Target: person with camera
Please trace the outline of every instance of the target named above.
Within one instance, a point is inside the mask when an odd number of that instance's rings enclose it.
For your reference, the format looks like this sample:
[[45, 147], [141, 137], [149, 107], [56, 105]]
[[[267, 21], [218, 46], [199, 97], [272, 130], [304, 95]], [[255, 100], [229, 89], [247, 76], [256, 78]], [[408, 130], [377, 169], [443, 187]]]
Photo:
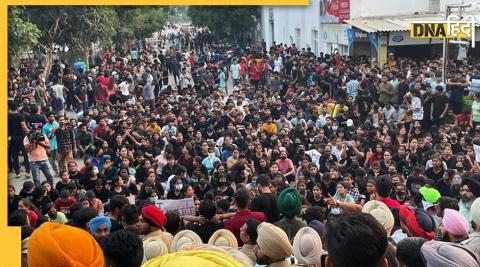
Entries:
[[49, 162], [48, 157], [48, 152], [50, 148], [50, 144], [47, 138], [37, 132], [32, 132], [24, 138], [23, 143], [28, 154], [28, 158], [30, 166], [32, 176], [35, 186], [39, 186], [40, 184], [39, 170], [41, 170], [50, 184], [53, 184], [52, 168]]

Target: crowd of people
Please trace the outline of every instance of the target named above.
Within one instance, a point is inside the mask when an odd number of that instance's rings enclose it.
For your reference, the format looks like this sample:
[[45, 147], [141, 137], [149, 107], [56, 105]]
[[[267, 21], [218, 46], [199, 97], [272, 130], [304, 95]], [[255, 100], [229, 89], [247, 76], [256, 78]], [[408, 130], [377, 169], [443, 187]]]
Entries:
[[[256, 266], [400, 266], [480, 266], [480, 93], [480, 65], [472, 58], [449, 62], [446, 80], [441, 78], [441, 60], [418, 61], [397, 58], [392, 54], [383, 66], [376, 65], [367, 58], [359, 59], [338, 54], [315, 54], [309, 49], [279, 43], [267, 48], [264, 42], [253, 48], [206, 45], [195, 46], [189, 51], [143, 45], [127, 51], [104, 50], [83, 70], [57, 60], [46, 77], [40, 64], [23, 64], [9, 71], [8, 165], [11, 176], [8, 192], [9, 225], [22, 227], [22, 266]], [[163, 200], [193, 199], [195, 214], [181, 216], [177, 210], [163, 211], [156, 203]], [[14, 182], [24, 185], [16, 189]]]

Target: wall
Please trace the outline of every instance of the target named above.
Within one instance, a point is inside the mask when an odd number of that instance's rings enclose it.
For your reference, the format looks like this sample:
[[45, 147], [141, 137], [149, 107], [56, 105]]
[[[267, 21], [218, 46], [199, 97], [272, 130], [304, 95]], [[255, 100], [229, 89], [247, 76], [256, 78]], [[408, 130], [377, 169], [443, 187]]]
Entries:
[[352, 19], [362, 17], [385, 16], [397, 15], [406, 14], [413, 14], [416, 12], [427, 12], [429, 8], [429, 0], [350, 0], [350, 18]]
[[[269, 21], [269, 9], [273, 8], [273, 18], [274, 22], [273, 31], [274, 37], [277, 44], [284, 43], [290, 44], [295, 42], [297, 47], [313, 47], [313, 35], [312, 30], [316, 30], [319, 31], [319, 0], [311, 0], [309, 6], [301, 6], [287, 7], [273, 6], [275, 7], [266, 6], [262, 7], [262, 16], [261, 21], [263, 37], [267, 44], [267, 48], [273, 44], [271, 39], [272, 33], [271, 25]], [[298, 43], [296, 32], [296, 29], [300, 29], [300, 43]], [[319, 39], [320, 37], [320, 33], [318, 33]]]

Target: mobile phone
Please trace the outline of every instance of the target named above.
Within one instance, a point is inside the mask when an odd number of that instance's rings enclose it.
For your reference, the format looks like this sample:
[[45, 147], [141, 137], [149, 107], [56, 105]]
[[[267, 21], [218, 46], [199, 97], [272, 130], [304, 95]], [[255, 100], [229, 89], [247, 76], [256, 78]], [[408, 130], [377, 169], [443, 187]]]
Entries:
[[256, 180], [252, 180], [251, 185], [253, 188], [256, 188]]

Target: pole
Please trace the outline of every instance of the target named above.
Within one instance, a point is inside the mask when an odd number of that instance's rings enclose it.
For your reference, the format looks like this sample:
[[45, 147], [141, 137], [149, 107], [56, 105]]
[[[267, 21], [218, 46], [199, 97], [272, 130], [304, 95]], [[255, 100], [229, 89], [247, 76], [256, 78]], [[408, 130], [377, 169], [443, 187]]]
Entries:
[[[446, 68], [447, 63], [448, 47], [448, 42], [447, 38], [443, 38], [443, 42], [442, 61], [442, 80], [446, 85], [446, 76], [447, 66]], [[450, 14], [450, 6], [448, 5], [446, 5], [445, 14], [445, 22]]]

